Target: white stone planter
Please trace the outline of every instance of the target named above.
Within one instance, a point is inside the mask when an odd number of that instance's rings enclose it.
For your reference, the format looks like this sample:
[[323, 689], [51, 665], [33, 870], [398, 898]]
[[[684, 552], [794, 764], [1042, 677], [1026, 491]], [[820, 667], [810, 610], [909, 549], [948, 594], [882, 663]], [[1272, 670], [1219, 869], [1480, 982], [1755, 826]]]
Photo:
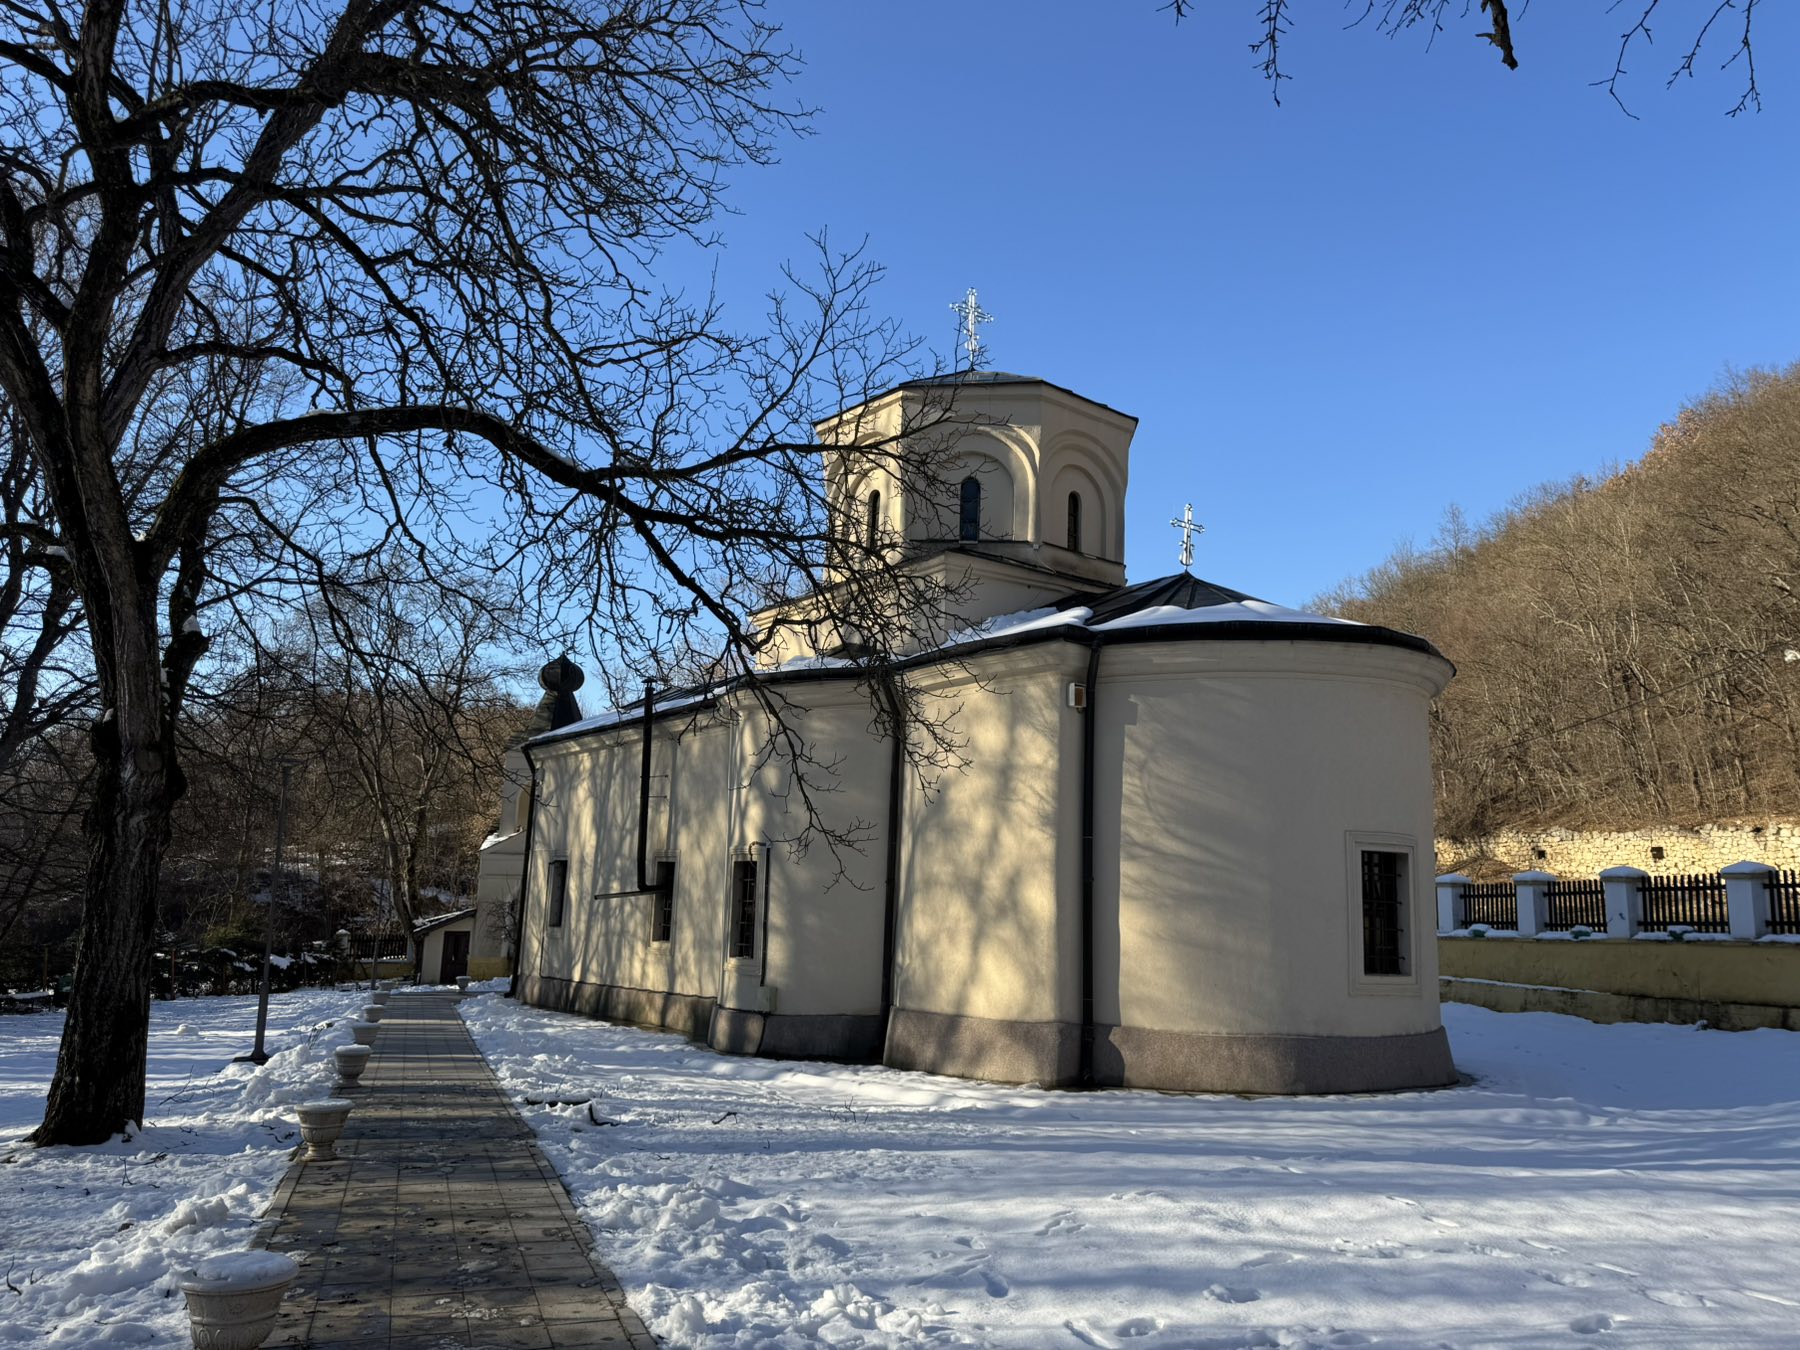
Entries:
[[455, 977], [455, 982], [460, 993], [467, 993], [471, 978], [466, 975], [460, 975]]
[[381, 990], [371, 994], [371, 1002], [376, 1005], [385, 1005], [391, 996], [389, 991]]
[[351, 1029], [356, 1042], [359, 1046], [370, 1047], [374, 1045], [378, 1029], [377, 1025], [369, 1022], [358, 1021], [351, 1024]]
[[384, 1015], [385, 1009], [379, 1004], [372, 1003], [362, 1007], [360, 1013], [362, 1021], [372, 1024], [378, 1024]]
[[287, 1256], [261, 1250], [207, 1258], [179, 1281], [187, 1301], [193, 1345], [198, 1350], [255, 1350], [271, 1332], [284, 1293], [297, 1274], [297, 1264]]
[[307, 1160], [329, 1160], [335, 1157], [335, 1144], [342, 1133], [353, 1104], [339, 1097], [301, 1103], [297, 1108], [300, 1131], [307, 1147]]
[[333, 1055], [339, 1077], [339, 1087], [354, 1087], [366, 1068], [373, 1050], [363, 1045], [340, 1046], [334, 1050]]

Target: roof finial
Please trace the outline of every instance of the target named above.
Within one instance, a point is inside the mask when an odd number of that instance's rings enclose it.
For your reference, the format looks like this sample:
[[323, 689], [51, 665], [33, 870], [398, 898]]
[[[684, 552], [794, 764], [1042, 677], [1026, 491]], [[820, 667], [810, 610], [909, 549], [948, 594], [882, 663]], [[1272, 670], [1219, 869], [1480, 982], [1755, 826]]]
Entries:
[[993, 316], [982, 309], [978, 302], [976, 288], [970, 287], [962, 301], [955, 302], [949, 307], [962, 318], [963, 337], [962, 342], [968, 351], [969, 370], [976, 370], [987, 353], [979, 335], [977, 325], [993, 321]]
[[1182, 531], [1182, 542], [1179, 555], [1179, 560], [1184, 570], [1190, 569], [1194, 557], [1193, 540], [1195, 534], [1204, 533], [1205, 527], [1194, 521], [1192, 514], [1192, 503], [1185, 504], [1183, 518], [1169, 521], [1170, 525]]

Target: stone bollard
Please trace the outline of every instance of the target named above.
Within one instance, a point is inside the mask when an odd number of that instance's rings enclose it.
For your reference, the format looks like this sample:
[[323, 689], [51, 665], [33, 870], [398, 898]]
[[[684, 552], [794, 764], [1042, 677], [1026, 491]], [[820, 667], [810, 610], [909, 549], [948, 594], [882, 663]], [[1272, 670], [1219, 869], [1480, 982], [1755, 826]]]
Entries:
[[329, 1160], [335, 1157], [335, 1143], [342, 1133], [353, 1104], [347, 1100], [339, 1098], [329, 1098], [300, 1104], [297, 1109], [300, 1130], [306, 1145], [308, 1160]]
[[384, 1015], [385, 1010], [381, 1005], [372, 1003], [364, 1006], [360, 1009], [361, 1020], [371, 1024], [378, 1024]]
[[338, 1086], [340, 1090], [355, 1087], [365, 1069], [373, 1051], [368, 1047], [360, 1045], [338, 1046], [333, 1053], [339, 1079]]
[[363, 1021], [355, 1021], [350, 1024], [355, 1043], [360, 1046], [372, 1047], [376, 1039], [378, 1028], [376, 1024]]
[[272, 1330], [284, 1293], [299, 1272], [295, 1261], [284, 1255], [261, 1250], [206, 1258], [179, 1280], [186, 1299], [194, 1350], [252, 1350], [262, 1344]]

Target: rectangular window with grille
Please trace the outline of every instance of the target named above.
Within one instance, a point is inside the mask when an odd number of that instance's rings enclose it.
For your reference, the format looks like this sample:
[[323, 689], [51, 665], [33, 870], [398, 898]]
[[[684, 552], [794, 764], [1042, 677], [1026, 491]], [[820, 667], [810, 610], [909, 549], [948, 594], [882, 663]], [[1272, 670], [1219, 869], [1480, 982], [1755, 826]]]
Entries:
[[652, 942], [665, 943], [671, 941], [674, 903], [674, 878], [675, 864], [673, 860], [665, 859], [657, 861], [652, 913]]
[[757, 889], [757, 864], [752, 859], [733, 863], [732, 894], [732, 929], [731, 956], [735, 959], [752, 959], [756, 949]]
[[548, 879], [548, 910], [547, 927], [560, 927], [564, 924], [568, 866], [567, 859], [553, 859], [550, 864]]
[[1363, 960], [1363, 974], [1368, 975], [1403, 975], [1407, 973], [1405, 961], [1406, 933], [1407, 855], [1402, 852], [1364, 848], [1361, 853]]

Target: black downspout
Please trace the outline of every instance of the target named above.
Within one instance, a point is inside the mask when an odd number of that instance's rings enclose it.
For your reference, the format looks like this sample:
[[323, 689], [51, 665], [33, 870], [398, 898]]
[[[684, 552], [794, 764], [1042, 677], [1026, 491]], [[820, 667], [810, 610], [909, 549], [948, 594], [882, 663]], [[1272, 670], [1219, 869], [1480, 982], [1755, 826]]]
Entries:
[[529, 744], [520, 746], [529, 770], [529, 792], [519, 898], [512, 937], [513, 957], [513, 970], [507, 997], [517, 999], [523, 952], [522, 942], [524, 922], [529, 893], [528, 884], [539, 786], [536, 765], [532, 759]]
[[881, 1011], [884, 1027], [892, 1009], [897, 936], [898, 880], [903, 816], [903, 799], [906, 735], [903, 704], [894, 688], [891, 673], [883, 682], [882, 689], [887, 702], [892, 723], [886, 851], [884, 923], [881, 995]]
[[1095, 776], [1097, 748], [1098, 681], [1102, 639], [1097, 633], [1092, 637], [1086, 677], [1081, 774], [1081, 867], [1080, 940], [1081, 1018], [1078, 1081], [1082, 1088], [1095, 1087], [1095, 966], [1094, 943], [1096, 856], [1095, 833]]
[[637, 859], [637, 885], [640, 893], [653, 890], [648, 873], [649, 812], [653, 738], [653, 685], [646, 683], [644, 691]]

